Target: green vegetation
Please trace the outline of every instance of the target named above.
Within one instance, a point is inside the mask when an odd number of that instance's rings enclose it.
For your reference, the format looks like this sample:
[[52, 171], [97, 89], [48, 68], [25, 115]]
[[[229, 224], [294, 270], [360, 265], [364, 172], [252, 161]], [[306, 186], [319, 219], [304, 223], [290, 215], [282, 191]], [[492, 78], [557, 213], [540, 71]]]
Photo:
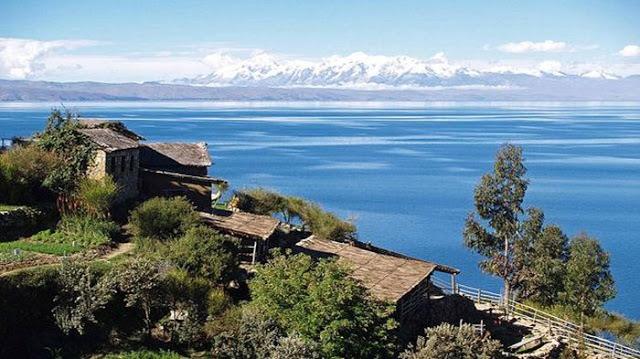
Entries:
[[334, 261], [324, 260], [316, 263], [307, 255], [296, 255], [292, 256], [276, 255], [269, 263], [258, 267], [255, 277], [250, 283], [252, 298], [250, 305], [269, 318], [273, 319], [283, 331], [297, 333], [304, 339], [318, 344], [323, 357], [332, 358], [352, 357], [357, 358], [378, 358], [390, 356], [394, 351], [395, 345], [392, 333], [397, 323], [390, 317], [392, 307], [371, 298], [365, 288], [348, 276], [349, 270], [339, 265]]
[[118, 226], [109, 220], [97, 219], [79, 215], [71, 215], [69, 216], [64, 216], [58, 224], [56, 231], [48, 230], [42, 231], [28, 238], [9, 242], [0, 243], [0, 253], [4, 253], [5, 259], [11, 259], [11, 261], [20, 261], [29, 257], [27, 256], [18, 256], [12, 255], [14, 249], [19, 249], [23, 251], [56, 255], [61, 256], [80, 252], [86, 249], [110, 243], [113, 237], [118, 230]]
[[2, 193], [1, 201], [10, 204], [31, 204], [48, 199], [52, 196], [47, 188], [46, 181], [50, 173], [54, 172], [63, 166], [62, 160], [54, 153], [43, 149], [34, 145], [28, 145], [24, 146], [17, 146], [4, 153], [0, 154], [0, 193]]
[[566, 264], [567, 270], [566, 276], [564, 280], [564, 291], [562, 295], [563, 302], [579, 312], [588, 315], [592, 315], [608, 300], [615, 296], [615, 288], [613, 279], [609, 269], [609, 256], [600, 246], [597, 240], [589, 237], [585, 234], [581, 234], [573, 239], [569, 247], [569, 259]]
[[195, 276], [205, 278], [213, 283], [224, 284], [228, 282], [234, 278], [239, 264], [238, 249], [239, 241], [221, 235], [209, 227], [201, 226], [188, 229], [184, 236], [171, 244], [170, 249], [170, 257], [173, 263]]
[[58, 193], [66, 195], [72, 194], [78, 185], [78, 179], [83, 178], [87, 169], [91, 164], [95, 156], [94, 149], [94, 145], [90, 142], [88, 138], [79, 132], [78, 115], [67, 111], [64, 113], [58, 109], [54, 109], [47, 120], [46, 126], [43, 132], [38, 135], [37, 145], [46, 150], [54, 153], [63, 160], [64, 165], [56, 167], [48, 173], [46, 180], [44, 182], [45, 186]]
[[83, 211], [87, 214], [94, 217], [99, 218], [107, 217], [112, 204], [117, 197], [118, 187], [116, 183], [111, 176], [107, 175], [100, 179], [96, 179], [86, 178], [79, 182], [75, 195], [82, 205]]
[[12, 211], [17, 209], [22, 207], [21, 206], [11, 205], [4, 204], [0, 204], [0, 211]]
[[502, 346], [500, 342], [495, 340], [490, 339], [487, 335], [481, 336], [475, 332], [473, 326], [466, 324], [458, 327], [448, 324], [443, 324], [435, 327], [426, 329], [425, 336], [418, 338], [416, 345], [411, 347], [399, 356], [402, 359], [447, 359], [451, 358], [468, 359], [498, 359], [503, 357], [502, 352]]
[[59, 269], [57, 278], [60, 290], [54, 299], [56, 305], [52, 311], [56, 323], [65, 334], [69, 334], [70, 331], [74, 330], [79, 334], [83, 334], [88, 323], [97, 323], [95, 313], [100, 309], [104, 308], [110, 300], [113, 293], [111, 282], [107, 276], [97, 276], [93, 273], [91, 268], [85, 263], [77, 263], [65, 260]]
[[105, 359], [179, 359], [183, 357], [176, 353], [169, 351], [157, 351], [141, 350], [139, 351], [132, 351], [114, 354], [109, 354], [103, 357]]
[[285, 196], [278, 193], [259, 188], [247, 190], [239, 191], [235, 193], [236, 198], [235, 205], [238, 209], [249, 212], [264, 215], [279, 215], [288, 223], [298, 223], [302, 224], [304, 228], [322, 238], [338, 241], [347, 241], [356, 239], [356, 228], [352, 223], [342, 220], [332, 213], [325, 211], [318, 205], [298, 197], [289, 196]]
[[[558, 305], [567, 306], [584, 315], [592, 315], [601, 309], [603, 303], [614, 297], [615, 291], [613, 279], [609, 270], [609, 257], [596, 240], [582, 233], [569, 241], [560, 228], [554, 225], [544, 226], [544, 213], [539, 209], [531, 208], [526, 211], [527, 216], [523, 219], [525, 212], [521, 207], [528, 184], [521, 147], [505, 144], [498, 152], [493, 172], [484, 175], [475, 190], [475, 201], [476, 213], [468, 215], [463, 235], [466, 245], [487, 258], [480, 263], [481, 269], [504, 279], [504, 295], [510, 297], [512, 288], [518, 298], [531, 300], [546, 306]], [[476, 215], [488, 223], [490, 229], [485, 228]]]
[[163, 198], [153, 198], [143, 203], [132, 211], [129, 221], [133, 233], [136, 237], [141, 238], [161, 240], [161, 241], [178, 238], [184, 235], [188, 229], [197, 225], [200, 220], [199, 216], [190, 202], [185, 197]]

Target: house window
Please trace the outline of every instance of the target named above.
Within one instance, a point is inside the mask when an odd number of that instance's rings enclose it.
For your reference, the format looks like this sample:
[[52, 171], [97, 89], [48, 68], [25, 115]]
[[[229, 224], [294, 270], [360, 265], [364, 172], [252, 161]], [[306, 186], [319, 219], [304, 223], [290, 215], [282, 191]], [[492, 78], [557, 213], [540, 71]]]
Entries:
[[134, 155], [131, 155], [130, 158], [129, 166], [129, 170], [132, 171], [134, 170]]
[[121, 172], [125, 172], [126, 166], [126, 156], [121, 156], [121, 164], [120, 168]]
[[116, 170], [116, 159], [115, 157], [116, 156], [110, 158], [110, 162], [111, 173], [114, 174], [115, 174]]

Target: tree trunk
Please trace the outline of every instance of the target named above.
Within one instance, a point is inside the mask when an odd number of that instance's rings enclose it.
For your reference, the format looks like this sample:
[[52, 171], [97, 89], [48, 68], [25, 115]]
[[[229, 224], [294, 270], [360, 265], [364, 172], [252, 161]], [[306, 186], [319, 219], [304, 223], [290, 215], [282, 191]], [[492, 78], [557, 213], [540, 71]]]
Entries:
[[509, 309], [510, 288], [509, 277], [509, 262], [508, 258], [509, 250], [509, 242], [508, 238], [505, 238], [504, 247], [504, 274], [503, 278], [504, 282], [504, 297], [503, 301], [506, 306], [506, 310], [508, 313]]

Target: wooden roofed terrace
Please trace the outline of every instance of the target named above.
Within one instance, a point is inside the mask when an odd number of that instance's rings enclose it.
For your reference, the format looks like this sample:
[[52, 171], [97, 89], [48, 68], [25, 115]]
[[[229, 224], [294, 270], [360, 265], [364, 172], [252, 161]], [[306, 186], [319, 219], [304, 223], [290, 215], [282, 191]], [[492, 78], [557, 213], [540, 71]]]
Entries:
[[297, 243], [301, 251], [315, 257], [325, 257], [338, 256], [338, 261], [349, 265], [353, 271], [351, 275], [354, 279], [359, 280], [371, 293], [376, 298], [397, 303], [407, 294], [429, 277], [438, 268], [437, 264], [415, 259], [379, 253], [346, 243], [342, 243], [318, 238], [311, 236]]

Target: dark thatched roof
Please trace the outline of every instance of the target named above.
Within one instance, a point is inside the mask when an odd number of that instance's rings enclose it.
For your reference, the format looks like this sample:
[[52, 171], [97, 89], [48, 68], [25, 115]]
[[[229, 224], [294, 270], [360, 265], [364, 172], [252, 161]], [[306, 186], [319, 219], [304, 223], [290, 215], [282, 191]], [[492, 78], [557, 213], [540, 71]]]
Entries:
[[116, 131], [105, 128], [87, 128], [85, 129], [79, 129], [78, 131], [88, 137], [93, 143], [106, 152], [110, 152], [135, 148], [139, 145], [137, 141], [126, 136]]
[[420, 260], [393, 256], [374, 252], [350, 244], [315, 238], [313, 235], [295, 244], [301, 251], [314, 257], [328, 257], [337, 256], [339, 261], [349, 266], [353, 271], [351, 276], [362, 283], [375, 298], [396, 303], [431, 274], [437, 268], [436, 264]]
[[152, 168], [159, 168], [175, 166], [187, 166], [206, 167], [211, 166], [212, 162], [208, 150], [206, 143], [149, 143], [141, 145], [141, 166]]
[[258, 215], [246, 212], [217, 211], [213, 214], [200, 212], [201, 217], [204, 222], [223, 233], [238, 237], [263, 240], [267, 240], [275, 231], [280, 222], [271, 216]]
[[141, 136], [128, 129], [124, 123], [120, 121], [115, 121], [103, 119], [83, 118], [85, 119], [79, 119], [78, 122], [79, 127], [85, 129], [94, 129], [99, 128], [110, 129], [120, 133], [121, 134], [134, 140], [143, 140], [145, 139]]

